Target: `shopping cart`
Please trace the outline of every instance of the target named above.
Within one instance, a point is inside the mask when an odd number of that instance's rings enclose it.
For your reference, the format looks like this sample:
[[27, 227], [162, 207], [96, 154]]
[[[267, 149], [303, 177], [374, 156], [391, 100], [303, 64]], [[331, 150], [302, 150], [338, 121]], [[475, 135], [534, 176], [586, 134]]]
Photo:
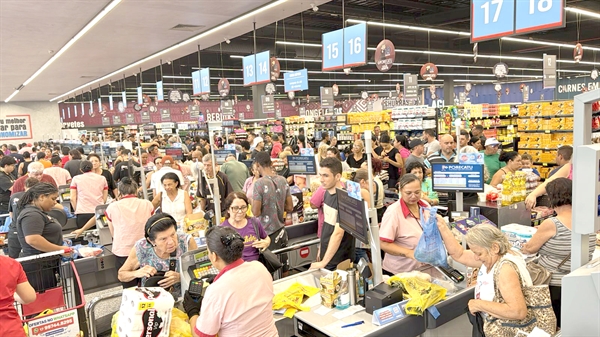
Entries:
[[56, 337], [63, 336], [67, 337], [81, 336], [80, 331], [85, 329], [86, 324], [84, 308], [84, 294], [76, 267], [73, 261], [61, 262], [61, 255], [70, 252], [70, 250], [62, 250], [16, 259], [21, 263], [30, 283], [36, 291], [36, 301], [25, 305], [15, 302], [15, 306], [23, 322], [27, 324], [30, 337], [52, 336]]

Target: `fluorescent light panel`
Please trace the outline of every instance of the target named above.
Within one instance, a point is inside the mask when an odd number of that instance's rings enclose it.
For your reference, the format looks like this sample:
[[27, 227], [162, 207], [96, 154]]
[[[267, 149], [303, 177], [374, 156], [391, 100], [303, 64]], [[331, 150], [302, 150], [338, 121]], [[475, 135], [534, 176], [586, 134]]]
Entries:
[[131, 64], [106, 75], [98, 79], [89, 82], [70, 91], [51, 99], [50, 101], [54, 101], [62, 97], [83, 89], [88, 87], [93, 84], [110, 78], [127, 70], [142, 64], [153, 59], [177, 49], [182, 46], [189, 44], [212, 34], [227, 27], [240, 21], [258, 14], [264, 11], [275, 7], [287, 1], [288, 0], [278, 0], [237, 18], [222, 24], [207, 31], [172, 46]]
[[55, 61], [65, 52], [94, 26], [105, 16], [117, 6], [122, 0], [114, 0], [99, 13], [82, 29], [71, 39], [56, 53], [45, 63], [31, 76], [23, 83], [21, 88], [15, 92], [4, 101], [6, 102], [10, 101], [23, 87], [27, 85], [32, 81], [38, 76], [48, 67]]

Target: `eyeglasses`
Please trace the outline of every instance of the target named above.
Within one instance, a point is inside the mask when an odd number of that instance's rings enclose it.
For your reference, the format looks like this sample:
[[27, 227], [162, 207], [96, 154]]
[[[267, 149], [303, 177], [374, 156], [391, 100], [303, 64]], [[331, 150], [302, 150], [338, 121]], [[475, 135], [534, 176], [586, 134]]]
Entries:
[[233, 213], [246, 212], [248, 208], [247, 204], [246, 206], [242, 206], [238, 207], [236, 206], [230, 207], [230, 209]]

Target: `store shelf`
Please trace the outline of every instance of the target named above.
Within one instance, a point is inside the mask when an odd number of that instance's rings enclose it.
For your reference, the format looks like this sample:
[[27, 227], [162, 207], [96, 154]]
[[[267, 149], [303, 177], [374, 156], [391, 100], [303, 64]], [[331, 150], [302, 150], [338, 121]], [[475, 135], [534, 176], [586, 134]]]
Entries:
[[573, 133], [573, 130], [518, 130], [518, 132], [533, 133]]
[[557, 164], [556, 163], [548, 162], [533, 162], [533, 165], [550, 166], [557, 166]]
[[556, 148], [525, 148], [519, 147], [519, 150], [536, 150], [549, 151], [553, 151], [558, 149]]
[[412, 116], [406, 115], [408, 116], [391, 116], [392, 120], [407, 119], [421, 118], [424, 119], [434, 119], [437, 117], [435, 116], [415, 116], [417, 115]]
[[508, 128], [509, 126], [516, 127], [516, 125], [512, 124], [510, 125], [500, 125], [485, 127], [486, 129], [490, 129], [497, 128], [495, 129], [502, 128]]
[[544, 115], [545, 116], [540, 115], [532, 116], [517, 116], [517, 118], [522, 119], [535, 119], [539, 118], [544, 119], [558, 118], [569, 117], [574, 117], [573, 113], [569, 115], [552, 115], [548, 116]]
[[473, 117], [469, 118], [472, 120], [485, 119], [496, 119], [494, 118], [506, 119], [518, 117], [518, 114], [513, 114], [509, 115], [491, 115], [479, 117]]

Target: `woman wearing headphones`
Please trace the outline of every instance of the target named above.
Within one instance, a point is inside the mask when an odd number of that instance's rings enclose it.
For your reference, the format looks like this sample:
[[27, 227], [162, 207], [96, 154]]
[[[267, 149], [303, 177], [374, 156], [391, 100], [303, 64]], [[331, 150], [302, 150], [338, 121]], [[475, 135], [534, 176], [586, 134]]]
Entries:
[[180, 296], [180, 276], [173, 262], [183, 254], [189, 250], [193, 250], [197, 249], [196, 242], [192, 239], [190, 235], [177, 233], [177, 223], [173, 217], [164, 213], [160, 213], [154, 215], [148, 219], [145, 226], [144, 233], [145, 238], [137, 241], [131, 250], [127, 259], [124, 264], [118, 272], [118, 277], [121, 282], [130, 282], [137, 278], [142, 278], [141, 286], [145, 286], [147, 279], [153, 276], [164, 276], [157, 284], [166, 289], [173, 287], [172, 295], [176, 298]]
[[[189, 317], [194, 336], [216, 336], [222, 337], [239, 336], [253, 336], [274, 337], [279, 335], [272, 315], [272, 301], [274, 296], [272, 276], [259, 261], [245, 262], [241, 259], [244, 248], [244, 239], [231, 227], [211, 227], [206, 232], [206, 236], [209, 258], [213, 266], [220, 271], [211, 285], [206, 289], [204, 298], [197, 302], [186, 292], [184, 299], [184, 307]], [[240, 282], [244, 282], [244, 286], [240, 286]], [[204, 309], [200, 314], [201, 305]]]

